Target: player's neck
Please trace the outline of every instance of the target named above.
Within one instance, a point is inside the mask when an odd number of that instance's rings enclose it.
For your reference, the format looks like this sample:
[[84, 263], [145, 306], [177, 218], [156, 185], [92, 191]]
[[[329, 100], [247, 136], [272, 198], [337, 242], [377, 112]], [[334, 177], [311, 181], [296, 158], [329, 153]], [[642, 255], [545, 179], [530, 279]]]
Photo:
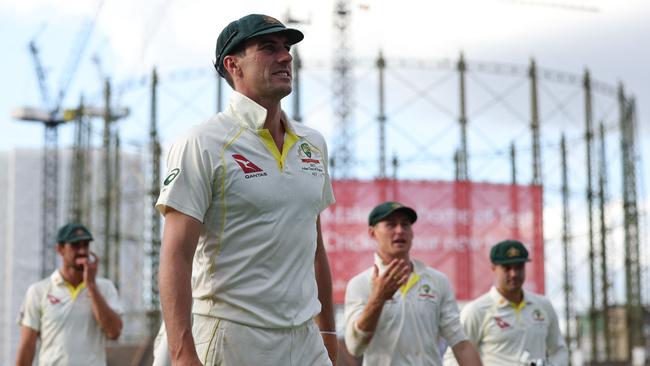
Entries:
[[396, 259], [401, 259], [410, 264], [410, 270], [413, 271], [413, 265], [410, 259], [410, 257], [408, 253], [401, 255], [390, 256], [382, 255], [381, 253], [377, 253], [383, 264], [386, 266], [393, 260]]
[[267, 114], [266, 119], [264, 124], [264, 128], [269, 130], [269, 132], [273, 138], [279, 151], [282, 151], [284, 141], [285, 127], [282, 121], [282, 113], [280, 108], [280, 104], [278, 103], [275, 109], [267, 109]]
[[272, 132], [275, 130], [284, 129], [281, 119], [282, 115], [280, 104], [280, 102], [269, 107], [264, 106], [267, 111], [266, 118], [264, 124], [264, 128], [268, 129]]
[[83, 282], [83, 272], [77, 270], [72, 267], [67, 267], [63, 264], [59, 270], [59, 271], [64, 280], [72, 285], [76, 287]]
[[503, 289], [497, 288], [498, 292], [507, 300], [511, 303], [516, 304], [520, 304], [523, 300], [524, 295], [522, 289], [512, 290], [508, 291]]

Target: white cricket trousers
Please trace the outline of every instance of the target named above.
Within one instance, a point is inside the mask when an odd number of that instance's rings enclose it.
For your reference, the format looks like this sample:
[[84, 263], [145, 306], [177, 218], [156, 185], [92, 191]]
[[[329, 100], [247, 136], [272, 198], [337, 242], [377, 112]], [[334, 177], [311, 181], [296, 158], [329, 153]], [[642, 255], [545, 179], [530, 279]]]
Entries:
[[298, 327], [273, 329], [252, 327], [236, 323], [215, 317], [193, 314], [193, 327], [192, 331], [198, 355], [204, 366], [328, 366], [332, 365], [321, 337], [320, 332], [313, 319]]

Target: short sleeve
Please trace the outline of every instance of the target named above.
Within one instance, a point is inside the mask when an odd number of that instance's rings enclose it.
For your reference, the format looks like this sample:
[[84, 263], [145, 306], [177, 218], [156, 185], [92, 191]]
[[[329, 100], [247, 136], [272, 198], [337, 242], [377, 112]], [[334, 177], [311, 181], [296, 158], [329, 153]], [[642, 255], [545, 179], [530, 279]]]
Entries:
[[172, 144], [167, 159], [167, 172], [163, 181], [159, 197], [155, 207], [164, 215], [169, 207], [203, 222], [205, 213], [210, 205], [212, 196], [212, 185], [214, 176], [212, 159], [208, 150], [203, 148], [200, 137], [190, 135]]
[[461, 323], [462, 323], [466, 334], [470, 340], [478, 349], [480, 346], [482, 335], [483, 324], [485, 317], [485, 309], [482, 309], [476, 302], [471, 302], [466, 305], [461, 312]]
[[41, 325], [42, 308], [38, 288], [36, 285], [31, 285], [28, 289], [18, 317], [18, 324], [22, 326], [26, 326], [40, 333]]
[[368, 285], [363, 280], [364, 277], [356, 277], [348, 282], [345, 297], [345, 343], [350, 353], [356, 356], [360, 356], [364, 352], [368, 345], [367, 338], [368, 334], [363, 334], [355, 325], [356, 321], [363, 311], [367, 303], [369, 294], [367, 289]]
[[442, 282], [444, 287], [443, 290], [444, 295], [443, 298], [443, 302], [441, 306], [440, 323], [439, 328], [441, 334], [451, 348], [452, 347], [462, 341], [467, 339], [466, 335], [461, 326], [458, 305], [453, 291], [447, 278], [445, 276]]
[[550, 363], [552, 365], [558, 366], [563, 365], [568, 365], [569, 361], [568, 350], [565, 342], [560, 330], [557, 315], [551, 303], [546, 299], [544, 299], [544, 304], [549, 317], [549, 328], [546, 340], [547, 352]]

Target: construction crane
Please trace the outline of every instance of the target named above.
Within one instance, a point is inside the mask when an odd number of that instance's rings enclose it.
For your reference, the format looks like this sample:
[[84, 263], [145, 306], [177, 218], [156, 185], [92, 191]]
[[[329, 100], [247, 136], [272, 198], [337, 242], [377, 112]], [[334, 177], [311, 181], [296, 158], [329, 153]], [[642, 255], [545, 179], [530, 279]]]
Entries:
[[335, 115], [337, 122], [337, 127], [339, 134], [335, 151], [331, 160], [337, 174], [337, 178], [349, 178], [352, 170], [352, 157], [353, 153], [350, 149], [352, 145], [352, 130], [353, 88], [352, 63], [350, 42], [349, 38], [350, 12], [348, 0], [338, 0], [335, 5], [334, 14], [334, 20], [333, 24], [336, 35], [337, 46], [335, 48], [333, 70], [333, 99]]
[[41, 232], [42, 236], [41, 261], [41, 276], [44, 277], [54, 270], [56, 258], [54, 253], [51, 249], [51, 242], [55, 237], [58, 224], [58, 185], [59, 181], [58, 132], [59, 125], [74, 119], [74, 115], [66, 114], [62, 112], [61, 108], [67, 92], [76, 72], [81, 58], [89, 40], [97, 17], [103, 4], [103, 0], [98, 3], [94, 19], [85, 21], [77, 36], [72, 53], [61, 76], [59, 89], [55, 100], [51, 100], [47, 80], [47, 75], [39, 56], [39, 51], [34, 39], [28, 45], [36, 73], [41, 97], [42, 108], [25, 107], [14, 110], [13, 117], [21, 120], [44, 123], [44, 138], [42, 168], [42, 211]]

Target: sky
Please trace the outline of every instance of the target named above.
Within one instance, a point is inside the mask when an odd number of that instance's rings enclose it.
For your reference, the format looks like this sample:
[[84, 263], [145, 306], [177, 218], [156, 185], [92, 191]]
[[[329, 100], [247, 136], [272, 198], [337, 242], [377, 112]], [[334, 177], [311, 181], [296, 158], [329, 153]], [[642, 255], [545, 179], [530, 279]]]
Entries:
[[[42, 0], [23, 0], [0, 2], [0, 43], [5, 51], [2, 62], [0, 96], [0, 149], [39, 145], [42, 132], [40, 127], [11, 119], [11, 111], [16, 107], [42, 105], [35, 70], [27, 46], [33, 39], [39, 48], [41, 61], [46, 71], [49, 94], [54, 96], [61, 88], [64, 71], [70, 68], [73, 51], [85, 44], [64, 101], [64, 108], [76, 104], [82, 91], [85, 97], [92, 100], [100, 95], [100, 80], [107, 75], [116, 83], [148, 73], [156, 65], [161, 73], [194, 67], [206, 67], [214, 58], [214, 44], [219, 31], [231, 20], [250, 12], [262, 12], [283, 19], [288, 15], [305, 23], [298, 26], [307, 36], [300, 46], [303, 54], [313, 59], [332, 60], [335, 41], [332, 30], [333, 1], [240, 1], [227, 7], [216, 1], [145, 0], [136, 2], [124, 0], [68, 1]], [[637, 97], [641, 119], [650, 114], [650, 73], [647, 69], [650, 54], [645, 37], [649, 32], [650, 5], [643, 1], [587, 0], [580, 1], [508, 0], [405, 1], [366, 0], [349, 2], [352, 11], [351, 42], [355, 59], [372, 59], [381, 48], [387, 58], [424, 59], [456, 58], [461, 50], [470, 59], [526, 64], [533, 56], [540, 66], [579, 74], [586, 68], [599, 79], [611, 84], [624, 83], [627, 89]], [[90, 60], [94, 57], [101, 59], [99, 68]], [[88, 42], [80, 42], [89, 33]], [[647, 126], [642, 133], [649, 134]]]
[[[43, 139], [43, 126], [14, 120], [10, 113], [17, 107], [42, 105], [35, 71], [27, 44], [33, 40], [37, 44], [46, 73], [49, 93], [53, 96], [60, 90], [64, 71], [73, 64], [70, 60], [76, 45], [87, 35], [88, 39], [63, 102], [64, 108], [76, 105], [82, 92], [88, 103], [101, 103], [101, 80], [108, 75], [117, 85], [149, 74], [155, 65], [163, 76], [187, 69], [210, 69], [218, 32], [230, 21], [249, 13], [265, 13], [284, 20], [287, 14], [303, 22], [297, 26], [306, 34], [299, 51], [309, 60], [332, 60], [337, 43], [332, 30], [334, 1], [268, 0], [264, 1], [242, 0], [225, 4], [219, 1], [127, 0], [14, 0], [0, 2], [0, 42], [3, 52], [0, 73], [0, 151], [41, 146]], [[380, 50], [389, 59], [456, 59], [461, 51], [468, 59], [527, 65], [532, 57], [546, 68], [580, 74], [587, 68], [595, 78], [611, 85], [624, 84], [627, 92], [635, 96], [637, 101], [641, 155], [646, 161], [650, 155], [650, 43], [650, 3], [643, 0], [585, 0], [581, 1], [509, 0], [400, 0], [349, 1], [352, 16], [350, 42], [354, 59], [360, 62], [371, 62]], [[124, 126], [127, 141], [142, 147], [147, 136], [145, 107], [131, 124]], [[162, 143], [167, 144], [188, 125], [182, 121], [162, 130]], [[335, 125], [316, 123], [332, 146], [337, 131]], [[61, 128], [60, 141], [64, 146], [70, 144], [72, 128]], [[549, 225], [557, 225], [558, 206], [549, 208]], [[556, 125], [549, 135], [558, 139], [562, 128]], [[191, 112], [182, 112], [190, 117], [199, 122]], [[93, 56], [100, 60], [99, 67], [92, 60]], [[185, 95], [192, 100], [195, 91]], [[641, 194], [645, 197], [646, 187], [641, 187]], [[202, 109], [197, 115], [211, 113]], [[203, 85], [198, 91], [213, 87]]]

